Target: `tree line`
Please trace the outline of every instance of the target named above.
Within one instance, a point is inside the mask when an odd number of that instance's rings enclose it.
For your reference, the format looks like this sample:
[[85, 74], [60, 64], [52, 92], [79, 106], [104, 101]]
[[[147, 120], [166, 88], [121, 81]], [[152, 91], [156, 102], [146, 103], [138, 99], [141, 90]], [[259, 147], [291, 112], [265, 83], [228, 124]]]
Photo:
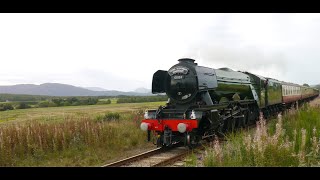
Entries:
[[118, 103], [133, 103], [148, 102], [152, 102], [165, 101], [169, 98], [166, 96], [141, 96], [143, 97], [139, 96], [140, 97], [136, 96], [134, 97], [123, 97], [118, 99], [117, 102]]
[[[40, 107], [51, 107], [70, 106], [89, 105], [93, 105], [98, 103], [99, 99], [94, 97], [80, 97], [82, 98], [76, 97], [70, 97], [66, 98], [55, 98], [49, 99], [42, 101], [36, 102], [38, 103], [30, 102], [12, 102], [0, 103], [0, 111], [10, 110], [17, 109], [25, 109], [33, 107], [35, 108]], [[111, 100], [106, 100], [108, 101], [104, 101], [103, 104], [110, 104], [111, 102]]]
[[[0, 95], [1, 98], [4, 99], [4, 97], [9, 97], [13, 100], [30, 100], [28, 101], [18, 101], [0, 102], [0, 111], [3, 111], [16, 109], [20, 109], [50, 107], [73, 106], [103, 104], [111, 104], [111, 99], [106, 99], [106, 96], [97, 96], [93, 97], [91, 96], [69, 97], [56, 97], [44, 96], [22, 95], [12, 95], [4, 96]], [[116, 97], [118, 101], [115, 103], [132, 103], [149, 102], [166, 101], [168, 97], [161, 95], [156, 96], [120, 96]], [[99, 99], [104, 99], [100, 101]], [[29, 101], [34, 100], [36, 101]]]

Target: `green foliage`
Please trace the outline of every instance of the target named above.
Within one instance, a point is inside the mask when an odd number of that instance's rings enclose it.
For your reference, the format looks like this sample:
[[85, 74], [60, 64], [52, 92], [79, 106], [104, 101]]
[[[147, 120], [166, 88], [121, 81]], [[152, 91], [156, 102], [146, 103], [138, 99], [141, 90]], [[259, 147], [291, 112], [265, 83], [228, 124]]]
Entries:
[[120, 114], [116, 112], [109, 112], [103, 115], [100, 115], [96, 116], [96, 120], [99, 121], [104, 121], [119, 120], [120, 118]]
[[50, 107], [73, 106], [88, 105], [103, 104], [126, 103], [149, 102], [153, 102], [166, 101], [168, 96], [118, 96], [114, 97], [102, 96], [94, 96], [96, 97], [88, 96], [79, 96], [67, 97], [43, 96], [27, 95], [5, 94], [0, 94], [0, 105], [5, 103], [1, 103], [1, 101], [7, 101], [8, 99], [7, 105], [3, 105], [0, 107], [0, 111], [11, 110], [9, 103], [14, 109], [18, 109]]
[[133, 103], [148, 102], [152, 102], [165, 101], [169, 98], [166, 96], [137, 96], [133, 97], [120, 97], [117, 101], [117, 103]]
[[44, 101], [38, 103], [38, 107], [49, 107], [66, 106], [71, 106], [88, 105], [92, 105], [97, 104], [98, 100], [98, 98], [90, 97], [68, 97], [66, 98], [54, 98], [50, 100]]
[[16, 109], [25, 109], [30, 108], [32, 107], [25, 102], [20, 102], [18, 106], [17, 105]]
[[11, 105], [13, 104], [7, 103], [4, 103], [0, 104], [0, 111], [12, 110], [15, 108]]
[[198, 166], [197, 165], [197, 159], [196, 155], [192, 152], [190, 156], [186, 159], [185, 166], [190, 167]]
[[97, 104], [111, 104], [111, 100], [110, 99], [106, 99], [108, 100], [98, 101]]
[[38, 103], [38, 107], [54, 107], [58, 106], [54, 103], [50, 101], [43, 101]]
[[252, 131], [242, 131], [239, 133], [228, 135], [228, 142], [221, 144], [215, 140], [214, 144], [211, 147], [207, 148], [204, 163], [205, 166], [320, 166], [320, 143], [319, 139], [320, 119], [320, 107], [312, 107], [305, 105], [299, 110], [289, 110], [285, 115], [272, 120], [266, 125], [265, 120], [261, 119], [257, 125], [257, 128]]
[[9, 101], [41, 101], [48, 100], [46, 99], [50, 98], [50, 96], [46, 96], [32, 95], [28, 95], [12, 94], [0, 94], [0, 102], [4, 102], [8, 100]]

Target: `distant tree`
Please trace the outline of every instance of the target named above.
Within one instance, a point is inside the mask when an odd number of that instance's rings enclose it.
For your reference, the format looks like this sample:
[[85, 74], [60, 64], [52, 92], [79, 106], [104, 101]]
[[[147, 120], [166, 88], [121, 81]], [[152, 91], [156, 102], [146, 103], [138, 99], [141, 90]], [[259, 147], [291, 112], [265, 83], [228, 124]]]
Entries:
[[117, 103], [134, 103], [145, 102], [149, 102], [166, 101], [167, 100], [167, 96], [136, 96], [132, 97], [119, 97], [117, 101]]
[[4, 104], [0, 104], [0, 111], [12, 110], [15, 108], [11, 105], [13, 104], [6, 103], [2, 103]]
[[77, 106], [81, 105], [79, 101], [76, 101], [71, 104], [73, 106]]
[[53, 103], [55, 102], [49, 101], [48, 106], [49, 107], [57, 107], [57, 104]]
[[43, 101], [38, 103], [38, 107], [49, 107], [49, 102], [47, 101]]
[[311, 87], [308, 85], [308, 84], [304, 83], [303, 86]]
[[17, 105], [17, 109], [26, 109], [31, 107], [26, 103], [24, 102], [20, 102], [18, 106]]
[[58, 106], [61, 106], [62, 104], [62, 99], [60, 98], [53, 98], [52, 101], [54, 103]]
[[63, 106], [70, 106], [71, 104], [69, 102], [65, 101], [63, 104]]

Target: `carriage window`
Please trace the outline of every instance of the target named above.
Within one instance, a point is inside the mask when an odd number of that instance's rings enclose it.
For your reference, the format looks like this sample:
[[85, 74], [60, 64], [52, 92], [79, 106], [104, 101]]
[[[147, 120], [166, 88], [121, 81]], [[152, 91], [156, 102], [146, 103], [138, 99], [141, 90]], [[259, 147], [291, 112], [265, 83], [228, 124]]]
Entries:
[[288, 90], [286, 86], [285, 91], [285, 95], [288, 95]]
[[288, 94], [288, 88], [286, 86], [285, 93], [287, 96]]
[[291, 87], [289, 87], [289, 90], [288, 95], [291, 95]]
[[288, 89], [288, 95], [290, 95], [291, 88], [289, 86]]
[[288, 88], [284, 87], [284, 95], [287, 95], [287, 89]]

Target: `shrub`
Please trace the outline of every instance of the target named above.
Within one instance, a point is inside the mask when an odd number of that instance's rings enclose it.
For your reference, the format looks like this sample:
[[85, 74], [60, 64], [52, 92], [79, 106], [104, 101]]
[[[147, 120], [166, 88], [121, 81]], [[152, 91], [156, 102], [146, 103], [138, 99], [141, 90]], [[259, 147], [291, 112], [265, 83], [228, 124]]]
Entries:
[[20, 102], [18, 106], [15, 108], [20, 109], [25, 109], [30, 108], [32, 107], [27, 104], [28, 103], [22, 102]]
[[58, 105], [53, 102], [49, 101], [43, 101], [38, 103], [38, 107], [55, 107]]
[[40, 107], [49, 107], [49, 102], [47, 101], [41, 101], [43, 102], [39, 102], [38, 105]]
[[96, 116], [96, 120], [100, 121], [104, 121], [119, 120], [120, 118], [120, 114], [116, 112], [115, 113], [111, 112], [109, 112], [103, 115], [100, 115]]
[[2, 103], [4, 104], [0, 104], [0, 111], [12, 110], [15, 108], [11, 105], [13, 104], [7, 103]]
[[112, 113], [106, 113], [105, 115], [105, 119], [108, 120], [119, 120], [120, 116], [120, 114], [118, 113], [114, 113], [110, 112]]

